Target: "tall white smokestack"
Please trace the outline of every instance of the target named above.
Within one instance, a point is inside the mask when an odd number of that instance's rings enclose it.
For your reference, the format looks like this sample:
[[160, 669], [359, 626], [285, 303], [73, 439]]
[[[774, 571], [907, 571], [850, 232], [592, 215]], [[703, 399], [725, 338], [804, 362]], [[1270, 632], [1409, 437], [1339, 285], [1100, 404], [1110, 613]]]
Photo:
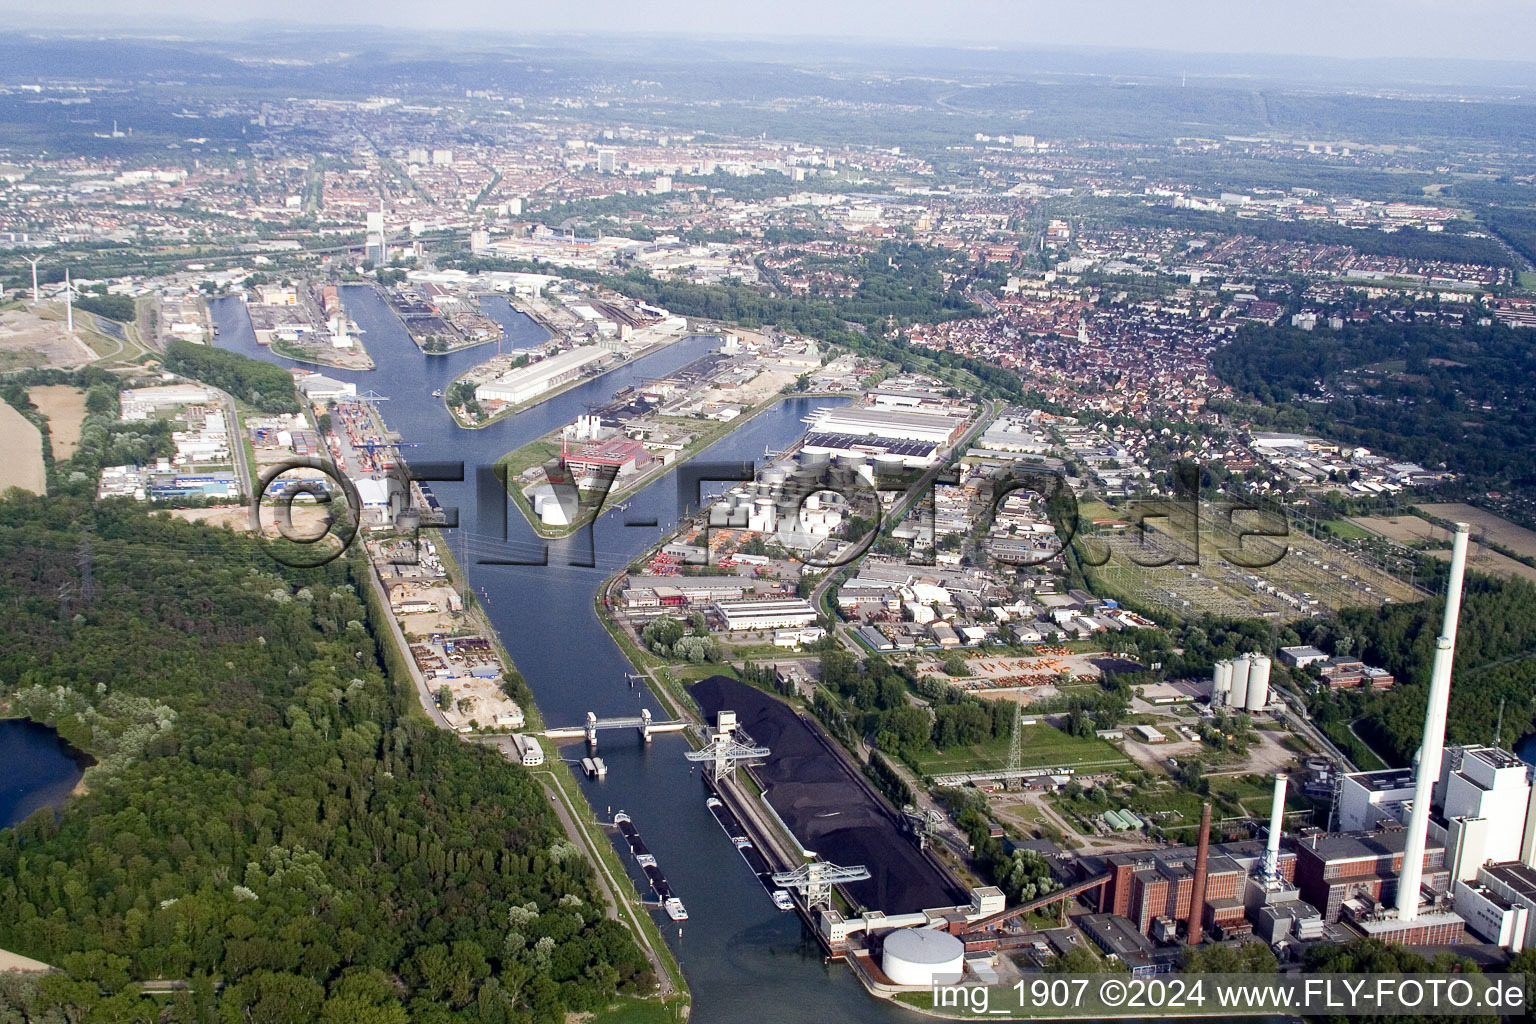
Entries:
[[1263, 867], [1265, 877], [1269, 879], [1279, 878], [1279, 860], [1285, 800], [1288, 780], [1285, 774], [1277, 773], [1274, 778], [1273, 796], [1266, 850]]
[[72, 288], [69, 271], [66, 267], [65, 295], [66, 303], [67, 331], [73, 333]]
[[1448, 710], [1449, 692], [1469, 537], [1469, 526], [1465, 523], [1456, 523], [1441, 634], [1436, 643], [1422, 745], [1419, 752], [1414, 796], [1396, 902], [1398, 920], [1409, 921], [1417, 918], [1432, 794], [1441, 767]]

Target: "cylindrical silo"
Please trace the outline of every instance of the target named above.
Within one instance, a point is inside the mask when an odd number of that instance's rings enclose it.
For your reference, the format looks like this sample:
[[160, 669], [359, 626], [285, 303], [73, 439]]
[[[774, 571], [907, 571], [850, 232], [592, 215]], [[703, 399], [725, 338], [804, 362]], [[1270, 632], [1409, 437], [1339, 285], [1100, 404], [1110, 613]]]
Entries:
[[1269, 705], [1269, 680], [1271, 669], [1271, 661], [1268, 656], [1256, 655], [1251, 659], [1245, 707], [1249, 712], [1260, 711]]
[[1226, 704], [1229, 696], [1233, 677], [1233, 664], [1231, 660], [1223, 659], [1214, 663], [1212, 677], [1212, 698], [1211, 702], [1213, 706], [1222, 706]]
[[1243, 709], [1246, 705], [1249, 681], [1250, 663], [1250, 656], [1246, 654], [1233, 660], [1233, 674], [1227, 703], [1230, 708]]

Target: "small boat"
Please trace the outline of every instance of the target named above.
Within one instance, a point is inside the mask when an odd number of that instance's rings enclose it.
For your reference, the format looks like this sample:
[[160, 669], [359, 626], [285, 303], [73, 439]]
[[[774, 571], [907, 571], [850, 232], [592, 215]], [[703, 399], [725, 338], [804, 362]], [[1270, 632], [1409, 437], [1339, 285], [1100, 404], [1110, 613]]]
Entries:
[[670, 897], [665, 900], [663, 905], [669, 917], [674, 921], [684, 921], [688, 920], [688, 914], [681, 900], [676, 897]]
[[794, 910], [794, 905], [791, 897], [787, 890], [781, 889], [776, 889], [771, 895], [775, 906], [784, 911]]
[[444, 393], [441, 389], [432, 391], [432, 397], [437, 398], [441, 398]]

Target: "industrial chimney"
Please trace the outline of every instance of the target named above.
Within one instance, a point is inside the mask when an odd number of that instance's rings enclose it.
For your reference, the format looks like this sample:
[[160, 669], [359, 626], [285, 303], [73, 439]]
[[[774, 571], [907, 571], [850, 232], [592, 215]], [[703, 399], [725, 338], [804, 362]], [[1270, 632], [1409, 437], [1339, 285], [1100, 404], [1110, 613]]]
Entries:
[[1271, 812], [1265, 857], [1263, 864], [1264, 877], [1268, 880], [1279, 879], [1279, 860], [1283, 823], [1284, 807], [1288, 780], [1285, 774], [1277, 773], [1274, 778], [1274, 786]]
[[1469, 536], [1469, 524], [1457, 522], [1455, 530], [1441, 634], [1436, 642], [1422, 744], [1419, 752], [1414, 795], [1396, 901], [1397, 916], [1401, 922], [1417, 919], [1432, 795], [1441, 767], [1448, 710], [1449, 693]]
[[1203, 938], [1203, 926], [1212, 808], [1210, 802], [1203, 803], [1193, 880], [1187, 934], [1188, 945], [1199, 945]]

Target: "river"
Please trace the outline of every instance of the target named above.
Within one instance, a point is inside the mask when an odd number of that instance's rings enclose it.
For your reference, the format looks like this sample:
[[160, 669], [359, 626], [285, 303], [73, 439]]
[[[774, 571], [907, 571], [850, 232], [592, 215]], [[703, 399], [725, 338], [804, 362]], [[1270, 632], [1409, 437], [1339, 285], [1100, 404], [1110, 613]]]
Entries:
[[[590, 548], [583, 532], [564, 542], [550, 542], [548, 566], [481, 566], [479, 559], [507, 555], [528, 561], [545, 546], [515, 509], [507, 510], [508, 539], [478, 537], [472, 470], [567, 422], [624, 386], [667, 374], [716, 347], [715, 338], [689, 338], [480, 430], [460, 429], [432, 393], [496, 351], [491, 345], [433, 357], [421, 353], [387, 305], [367, 286], [346, 286], [342, 304], [358, 325], [377, 369], [365, 372], [323, 371], [389, 398], [379, 407], [388, 426], [419, 447], [405, 450], [409, 461], [464, 460], [469, 482], [431, 484], [442, 503], [460, 508], [461, 528], [447, 536], [549, 725], [580, 725], [589, 709], [601, 715], [634, 714], [642, 704], [659, 713], [661, 705], [647, 691], [630, 689], [624, 676], [629, 664], [597, 619], [592, 603], [600, 583], [676, 524], [677, 474], [666, 475], [629, 500], [627, 510], [606, 512], [594, 525]], [[906, 1012], [869, 997], [844, 965], [824, 965], [819, 947], [794, 914], [777, 911], [704, 805], [705, 792], [683, 756], [688, 744], [679, 734], [661, 734], [648, 749], [633, 734], [603, 733], [601, 752], [610, 768], [606, 780], [578, 778], [598, 818], [620, 809], [628, 811], [691, 914], [681, 931], [662, 916], [658, 921], [686, 975], [694, 999], [692, 1019], [703, 1024], [739, 1020], [747, 1013], [763, 1022], [906, 1020]], [[803, 433], [802, 417], [820, 405], [841, 403], [839, 399], [790, 399], [761, 414], [708, 449], [701, 460], [759, 461], [765, 449], [783, 447]], [[284, 365], [295, 365], [257, 344], [238, 298], [212, 302], [220, 346]], [[508, 328], [504, 348], [536, 345], [547, 336], [536, 323], [491, 299], [485, 308]], [[595, 548], [597, 568], [571, 566]], [[655, 520], [655, 526], [625, 526], [625, 520]], [[583, 747], [566, 747], [565, 757], [580, 757]], [[637, 879], [628, 852], [619, 859]]]
[[53, 729], [25, 719], [0, 720], [0, 766], [4, 766], [3, 779], [0, 783], [0, 828], [13, 826], [41, 807], [59, 807], [83, 776], [83, 767]]

